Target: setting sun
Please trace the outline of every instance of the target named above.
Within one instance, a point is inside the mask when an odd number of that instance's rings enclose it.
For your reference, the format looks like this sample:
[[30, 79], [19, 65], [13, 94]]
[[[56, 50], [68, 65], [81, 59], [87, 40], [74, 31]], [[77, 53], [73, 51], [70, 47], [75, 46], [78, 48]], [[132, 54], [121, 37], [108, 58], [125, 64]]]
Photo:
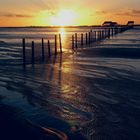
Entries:
[[60, 11], [59, 11], [57, 15], [52, 17], [51, 22], [52, 25], [60, 26], [64, 26], [73, 25], [74, 23], [74, 21], [76, 17], [76, 13], [74, 11], [70, 10], [62, 10]]

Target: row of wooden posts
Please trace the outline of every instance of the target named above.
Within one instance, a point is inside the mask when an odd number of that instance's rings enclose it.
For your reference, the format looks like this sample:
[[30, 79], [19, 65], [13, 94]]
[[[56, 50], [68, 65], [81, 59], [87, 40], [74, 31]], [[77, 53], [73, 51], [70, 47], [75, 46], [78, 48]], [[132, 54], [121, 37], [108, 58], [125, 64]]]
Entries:
[[[49, 54], [45, 54], [45, 47], [44, 38], [42, 38], [41, 43], [41, 51], [42, 61], [46, 60], [45, 59], [45, 57], [50, 57], [52, 55], [51, 50], [50, 40], [46, 40], [48, 41], [47, 43], [47, 47], [48, 51], [46, 52]], [[54, 47], [54, 54], [57, 55], [58, 53], [58, 46], [59, 48], [59, 52], [62, 53], [62, 47], [61, 34], [59, 34], [59, 46], [58, 45], [58, 41], [57, 37], [58, 37], [56, 34], [54, 37], [54, 41], [55, 39], [54, 44], [55, 44]], [[31, 43], [31, 61], [33, 65], [35, 62], [35, 43], [33, 40]], [[25, 61], [27, 60], [26, 57], [26, 43], [25, 38], [22, 39], [23, 49], [23, 63], [24, 65], [28, 62]]]
[[[94, 42], [100, 41], [104, 39], [109, 38], [114, 35], [125, 31], [129, 29], [127, 26], [122, 27], [108, 28], [101, 29], [97, 31], [92, 31], [92, 30], [89, 32], [84, 34], [82, 33], [80, 38], [79, 40], [78, 35], [76, 32], [73, 36], [72, 34], [72, 50], [74, 51], [78, 49], [79, 47], [79, 45], [83, 47], [84, 45], [86, 46]], [[45, 48], [44, 39], [42, 38], [41, 52], [42, 60], [43, 62], [45, 59], [45, 57], [50, 57], [52, 55], [51, 50], [50, 44], [50, 40], [48, 40], [47, 45], [47, 51], [48, 49], [47, 53], [49, 54], [45, 54]], [[56, 34], [54, 37], [54, 55], [56, 55], [59, 53], [57, 52], [62, 53], [62, 47], [61, 34], [59, 34], [59, 46], [58, 45], [58, 37]], [[23, 47], [23, 63], [24, 65], [27, 64], [26, 59], [27, 61], [26, 50], [26, 41], [24, 37], [22, 41]], [[36, 42], [32, 41], [31, 46], [31, 63], [34, 64], [35, 62], [35, 43]], [[59, 51], [58, 52], [58, 47], [59, 47]]]
[[114, 28], [110, 28], [102, 29], [97, 31], [93, 31], [91, 30], [90, 32], [83, 34], [83, 32], [78, 40], [78, 35], [76, 32], [73, 36], [72, 34], [72, 50], [74, 51], [78, 49], [78, 44], [80, 49], [82, 45], [82, 48], [85, 44], [86, 46], [94, 42], [100, 41], [106, 39], [106, 38], [110, 38], [112, 35], [112, 37], [117, 34], [125, 31], [129, 29], [128, 27], [121, 27], [117, 28], [118, 27]]

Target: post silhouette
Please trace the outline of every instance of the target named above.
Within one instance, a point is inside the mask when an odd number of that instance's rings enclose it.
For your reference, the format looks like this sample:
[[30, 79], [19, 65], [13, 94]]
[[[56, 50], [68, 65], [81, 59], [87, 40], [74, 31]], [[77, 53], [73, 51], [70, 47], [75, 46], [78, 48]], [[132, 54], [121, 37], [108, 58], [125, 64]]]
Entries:
[[102, 32], [98, 31], [98, 40], [101, 40], [101, 33]]
[[42, 59], [43, 61], [45, 56], [44, 55], [44, 39], [42, 37]]
[[114, 34], [114, 28], [112, 28], [112, 37]]
[[26, 60], [26, 55], [25, 52], [26, 54], [25, 50], [25, 46], [26, 48], [25, 43], [25, 38], [22, 39], [23, 49], [23, 63], [25, 66]]
[[91, 37], [90, 38], [92, 43], [93, 39], [93, 34], [91, 29], [90, 34]]
[[32, 41], [32, 63], [33, 65], [35, 61], [34, 48], [34, 41]]
[[75, 33], [75, 48], [77, 49], [78, 46], [77, 41], [77, 33]]
[[83, 46], [83, 34], [81, 34], [81, 46]]
[[57, 55], [57, 35], [55, 35], [55, 55]]
[[74, 50], [74, 35], [72, 35], [72, 50]]
[[90, 45], [91, 39], [91, 32], [89, 32], [88, 38], [88, 42]]
[[102, 39], [104, 39], [104, 30], [102, 30]]
[[94, 31], [94, 39], [95, 43], [97, 39], [97, 33], [98, 32]]
[[60, 48], [60, 53], [62, 53], [62, 45], [61, 38], [61, 34], [59, 34], [59, 38]]
[[87, 39], [88, 41], [88, 36], [86, 32], [86, 46], [88, 43]]
[[51, 54], [50, 45], [50, 41], [48, 39], [48, 55], [50, 58]]

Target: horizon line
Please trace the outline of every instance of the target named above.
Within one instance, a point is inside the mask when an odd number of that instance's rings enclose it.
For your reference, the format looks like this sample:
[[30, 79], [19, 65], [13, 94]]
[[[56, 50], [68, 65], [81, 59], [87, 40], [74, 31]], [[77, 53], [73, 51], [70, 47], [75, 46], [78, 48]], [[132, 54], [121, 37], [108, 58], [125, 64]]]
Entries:
[[[0, 26], [0, 28], [37, 28], [41, 27], [39, 28], [43, 27], [42, 28], [46, 27], [47, 29], [47, 27], [51, 28], [49, 27], [54, 28], [64, 28], [77, 27], [99, 27], [103, 25], [76, 25], [64, 26], [60, 26], [52, 25], [48, 26], [40, 25], [42, 26], [38, 25], [40, 26], [35, 25], [37, 26], [31, 25], [28, 26]], [[134, 24], [134, 26], [140, 26], [140, 24]], [[127, 24], [121, 24], [122, 26]]]

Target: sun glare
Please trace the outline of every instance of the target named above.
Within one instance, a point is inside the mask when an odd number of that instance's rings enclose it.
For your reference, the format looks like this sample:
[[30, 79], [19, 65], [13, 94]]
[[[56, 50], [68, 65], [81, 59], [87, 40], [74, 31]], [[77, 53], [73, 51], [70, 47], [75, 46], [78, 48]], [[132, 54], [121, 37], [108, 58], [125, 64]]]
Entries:
[[74, 11], [70, 10], [62, 10], [60, 11], [59, 11], [57, 15], [52, 17], [51, 22], [52, 25], [61, 26], [67, 26], [75, 24], [74, 23], [74, 21], [76, 17], [76, 13]]

